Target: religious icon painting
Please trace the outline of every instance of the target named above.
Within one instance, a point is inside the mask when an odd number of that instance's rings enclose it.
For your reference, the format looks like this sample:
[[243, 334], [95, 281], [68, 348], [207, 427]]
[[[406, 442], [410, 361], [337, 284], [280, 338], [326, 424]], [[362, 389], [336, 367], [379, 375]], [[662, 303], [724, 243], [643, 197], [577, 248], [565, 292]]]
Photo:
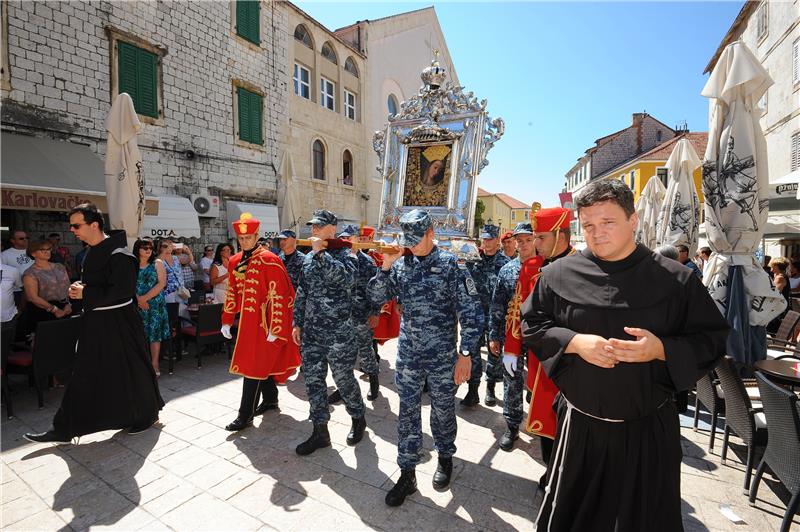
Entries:
[[405, 185], [403, 193], [403, 206], [432, 207], [448, 207], [448, 196], [451, 173], [451, 158], [453, 150], [453, 142], [447, 143], [409, 146], [407, 154], [405, 176]]

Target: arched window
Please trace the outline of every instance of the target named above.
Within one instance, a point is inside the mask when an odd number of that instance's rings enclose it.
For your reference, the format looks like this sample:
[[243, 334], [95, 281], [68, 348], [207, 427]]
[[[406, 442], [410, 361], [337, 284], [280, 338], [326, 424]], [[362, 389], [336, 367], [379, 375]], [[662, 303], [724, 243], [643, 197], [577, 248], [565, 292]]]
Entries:
[[321, 51], [321, 55], [328, 60], [334, 64], [338, 64], [338, 60], [335, 52], [333, 48], [327, 41], [323, 46]]
[[294, 34], [294, 38], [302, 43], [309, 48], [313, 49], [313, 43], [310, 35], [304, 25], [301, 24], [295, 27]]
[[390, 115], [396, 115], [398, 111], [398, 103], [396, 97], [392, 94], [390, 94], [388, 98], [387, 105]]
[[345, 62], [344, 69], [358, 79], [359, 75], [358, 70], [354, 60], [350, 57], [348, 57]]
[[349, 150], [345, 150], [343, 154], [342, 171], [342, 182], [344, 185], [353, 186], [353, 160], [351, 152]]
[[325, 180], [325, 149], [323, 143], [319, 140], [315, 140], [313, 144], [313, 158], [312, 162], [313, 178], [320, 180]]

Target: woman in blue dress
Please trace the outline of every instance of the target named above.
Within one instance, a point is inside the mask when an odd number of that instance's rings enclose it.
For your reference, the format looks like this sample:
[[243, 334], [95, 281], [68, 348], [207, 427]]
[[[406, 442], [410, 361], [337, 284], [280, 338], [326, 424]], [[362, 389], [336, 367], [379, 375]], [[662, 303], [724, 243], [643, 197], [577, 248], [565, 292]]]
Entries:
[[138, 308], [143, 321], [146, 340], [150, 347], [151, 360], [156, 376], [160, 376], [159, 365], [160, 346], [161, 342], [170, 338], [170, 329], [164, 293], [164, 289], [167, 283], [167, 274], [163, 263], [160, 259], [156, 259], [152, 241], [145, 239], [140, 239], [134, 244], [133, 253], [138, 260], [139, 266], [136, 290]]

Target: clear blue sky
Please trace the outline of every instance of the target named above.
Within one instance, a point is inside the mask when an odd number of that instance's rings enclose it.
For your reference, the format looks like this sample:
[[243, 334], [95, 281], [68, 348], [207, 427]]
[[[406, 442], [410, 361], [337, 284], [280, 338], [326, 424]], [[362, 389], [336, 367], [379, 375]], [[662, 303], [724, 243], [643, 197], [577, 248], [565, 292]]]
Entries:
[[[630, 125], [631, 113], [645, 111], [671, 127], [685, 120], [692, 131], [707, 131], [707, 100], [699, 94], [707, 78], [702, 72], [744, 3], [738, 2], [619, 2], [502, 3], [446, 2], [434, 4], [461, 84], [481, 98], [487, 98], [489, 114], [506, 119], [506, 133], [489, 154], [490, 165], [480, 174], [479, 185], [492, 192], [505, 192], [527, 203], [538, 201], [545, 206], [558, 204], [558, 194], [564, 183], [564, 175], [594, 140]], [[331, 30], [364, 19], [374, 19], [431, 5], [427, 3], [364, 2], [354, 3], [301, 1], [296, 4]]]

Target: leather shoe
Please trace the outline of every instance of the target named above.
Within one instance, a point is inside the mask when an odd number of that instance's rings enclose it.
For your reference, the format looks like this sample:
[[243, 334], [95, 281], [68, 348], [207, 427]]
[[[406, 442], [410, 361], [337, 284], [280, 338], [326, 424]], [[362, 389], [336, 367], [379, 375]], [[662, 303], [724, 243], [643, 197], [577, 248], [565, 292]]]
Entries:
[[509, 426], [500, 439], [499, 443], [499, 447], [503, 450], [507, 452], [511, 451], [514, 447], [514, 443], [519, 437], [519, 429], [515, 427], [511, 427]]
[[229, 431], [234, 432], [239, 431], [247, 427], [252, 425], [252, 417], [248, 419], [243, 419], [238, 415], [237, 418], [231, 423], [224, 428]]
[[413, 470], [403, 470], [400, 477], [395, 485], [387, 494], [385, 498], [385, 503], [389, 506], [400, 506], [408, 495], [414, 494], [417, 490], [415, 471]]
[[437, 490], [441, 490], [445, 488], [449, 485], [452, 473], [453, 464], [452, 461], [452, 457], [444, 458], [438, 458], [438, 465], [435, 473], [433, 477], [433, 487]]
[[342, 401], [342, 397], [340, 392], [337, 388], [333, 393], [328, 396], [328, 404], [334, 404], [339, 402]]
[[327, 424], [315, 424], [312, 435], [308, 439], [297, 446], [296, 451], [297, 454], [303, 456], [309, 455], [318, 449], [331, 446], [330, 438], [327, 426]]
[[60, 443], [70, 443], [71, 439], [65, 437], [59, 434], [53, 430], [51, 430], [41, 433], [27, 433], [23, 435], [25, 439], [32, 442], [43, 443], [47, 442]]
[[362, 440], [366, 427], [366, 421], [363, 415], [358, 418], [352, 418], [352, 424], [351, 429], [346, 439], [347, 445], [354, 445]]
[[263, 401], [254, 411], [254, 415], [261, 415], [269, 410], [273, 410], [278, 409], [278, 401], [272, 402]]

